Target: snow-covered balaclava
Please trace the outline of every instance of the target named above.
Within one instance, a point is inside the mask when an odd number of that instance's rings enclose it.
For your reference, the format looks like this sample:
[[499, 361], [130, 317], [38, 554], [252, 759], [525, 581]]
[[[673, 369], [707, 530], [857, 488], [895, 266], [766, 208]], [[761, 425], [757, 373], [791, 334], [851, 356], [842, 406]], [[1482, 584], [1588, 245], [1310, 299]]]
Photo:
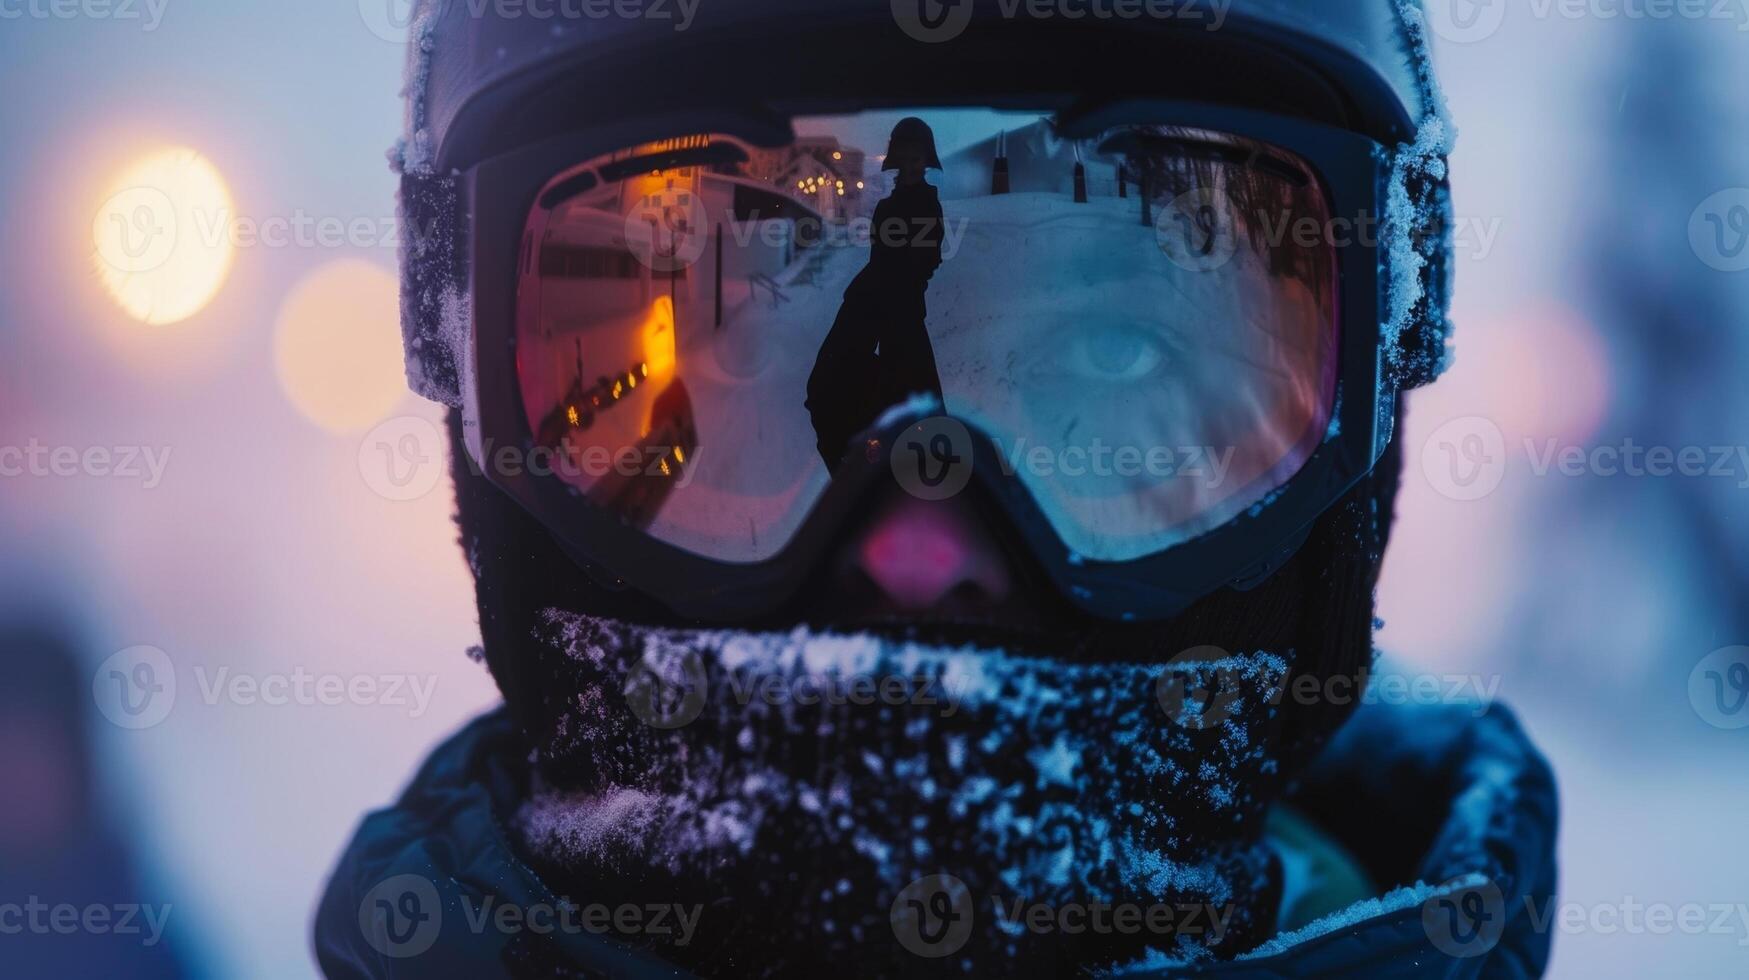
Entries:
[[647, 596], [603, 588], [578, 569], [540, 525], [463, 463], [455, 466], [462, 544], [475, 571], [485, 660], [532, 747], [531, 781], [519, 811], [503, 815], [524, 854], [554, 892], [571, 900], [703, 905], [696, 935], [657, 954], [704, 975], [753, 975], [833, 970], [862, 974], [1038, 971], [1042, 973], [1236, 955], [1272, 933], [1280, 875], [1261, 840], [1264, 811], [1351, 706], [1285, 696], [1296, 677], [1358, 676], [1370, 664], [1375, 585], [1400, 466], [1394, 447], [1371, 475], [1321, 518], [1291, 561], [1251, 591], [1219, 590], [1167, 623], [1118, 625], [1062, 612], [1016, 551], [1007, 553], [1026, 608], [1052, 611], [1022, 621], [968, 615], [924, 626], [890, 616], [873, 627], [835, 596], [832, 568], [786, 613], [743, 629], [680, 621]]

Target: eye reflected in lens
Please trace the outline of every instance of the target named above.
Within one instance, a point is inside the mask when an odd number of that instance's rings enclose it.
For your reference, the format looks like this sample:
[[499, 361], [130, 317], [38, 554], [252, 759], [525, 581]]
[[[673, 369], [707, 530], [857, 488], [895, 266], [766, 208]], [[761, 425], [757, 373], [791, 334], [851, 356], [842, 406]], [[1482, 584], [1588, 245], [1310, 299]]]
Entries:
[[[1301, 469], [1327, 434], [1334, 401], [1337, 354], [1336, 258], [1331, 243], [1282, 235], [1282, 229], [1327, 228], [1330, 208], [1312, 173], [1280, 150], [1218, 134], [1176, 130], [1115, 133], [1100, 142], [1114, 153], [1086, 155], [1088, 201], [1022, 190], [1023, 171], [1010, 194], [948, 201], [948, 215], [966, 218], [964, 239], [930, 286], [931, 326], [950, 410], [993, 436], [1006, 471], [1026, 485], [1068, 547], [1088, 559], [1117, 562], [1146, 557], [1218, 527], [1264, 499]], [[1175, 202], [1187, 197], [1215, 214], [1201, 222], [1170, 223]]]
[[1146, 331], [1137, 327], [1121, 326], [1104, 327], [1090, 325], [1074, 332], [1067, 342], [1067, 357], [1065, 363], [1069, 370], [1091, 382], [1121, 382], [1138, 380], [1149, 376], [1162, 361], [1163, 355], [1158, 342], [1148, 336]]

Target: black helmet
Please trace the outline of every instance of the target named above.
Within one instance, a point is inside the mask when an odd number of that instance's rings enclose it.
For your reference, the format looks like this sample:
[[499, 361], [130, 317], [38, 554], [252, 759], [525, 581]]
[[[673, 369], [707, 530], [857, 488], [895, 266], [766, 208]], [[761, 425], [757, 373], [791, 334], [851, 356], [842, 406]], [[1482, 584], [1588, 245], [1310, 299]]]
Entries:
[[1353, 130], [1399, 151], [1391, 213], [1385, 217], [1391, 296], [1385, 328], [1398, 383], [1407, 388], [1431, 381], [1443, 368], [1447, 330], [1445, 158], [1452, 135], [1433, 81], [1422, 0], [1347, 0], [1336, 4], [1293, 0], [1234, 0], [1219, 30], [1190, 18], [1039, 20], [974, 10], [952, 40], [922, 44], [903, 24], [910, 0], [750, 0], [695, 6], [689, 21], [678, 4], [670, 17], [534, 18], [453, 0], [416, 0], [410, 29], [406, 134], [390, 156], [403, 175], [403, 217], [416, 234], [403, 253], [403, 329], [410, 383], [418, 394], [453, 406], [460, 405], [470, 313], [455, 175], [493, 154], [538, 142], [560, 130], [614, 125], [703, 103], [760, 114], [776, 96], [803, 98], [812, 105], [920, 105], [955, 100], [971, 105], [1035, 107], [1053, 91], [1072, 102], [1155, 95], [1292, 114]]

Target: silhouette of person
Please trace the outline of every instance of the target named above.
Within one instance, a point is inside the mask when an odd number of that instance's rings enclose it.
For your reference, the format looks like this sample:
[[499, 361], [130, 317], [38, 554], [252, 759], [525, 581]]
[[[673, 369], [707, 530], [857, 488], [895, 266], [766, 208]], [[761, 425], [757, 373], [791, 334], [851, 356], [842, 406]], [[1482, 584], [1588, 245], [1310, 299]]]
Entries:
[[870, 261], [848, 287], [835, 322], [822, 345], [807, 385], [807, 405], [817, 438], [817, 449], [829, 470], [837, 469], [851, 440], [890, 407], [920, 393], [942, 400], [942, 387], [927, 327], [925, 294], [930, 280], [942, 262], [943, 214], [936, 188], [924, 180], [926, 169], [941, 169], [931, 128], [920, 118], [908, 117], [898, 122], [891, 135], [883, 169], [896, 172], [893, 192], [878, 204], [872, 217]]

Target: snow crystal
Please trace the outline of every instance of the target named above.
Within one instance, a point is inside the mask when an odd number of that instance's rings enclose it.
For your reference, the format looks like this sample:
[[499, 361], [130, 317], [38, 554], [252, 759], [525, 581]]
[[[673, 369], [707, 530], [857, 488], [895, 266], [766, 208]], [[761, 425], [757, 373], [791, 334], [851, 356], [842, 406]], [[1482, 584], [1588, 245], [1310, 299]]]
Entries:
[[1362, 901], [1318, 919], [1295, 931], [1278, 935], [1255, 949], [1240, 956], [1240, 960], [1259, 959], [1284, 953], [1295, 946], [1342, 929], [1354, 927], [1368, 920], [1423, 904], [1433, 898], [1486, 884], [1487, 879], [1479, 874], [1470, 874], [1440, 886], [1432, 886], [1421, 882], [1392, 890], [1383, 896]]
[[891, 853], [890, 845], [867, 836], [859, 836], [853, 840], [853, 845], [857, 852], [869, 857], [877, 864], [887, 864]]
[[435, 149], [427, 124], [427, 108], [431, 70], [431, 59], [435, 46], [434, 34], [441, 5], [437, 0], [418, 0], [409, 22], [408, 59], [404, 68], [402, 96], [405, 102], [403, 134], [389, 153], [390, 166], [398, 173], [425, 177], [432, 174], [435, 161]]
[[1192, 959], [1174, 957], [1155, 947], [1149, 947], [1143, 957], [1117, 969], [1112, 973], [1138, 973], [1149, 974], [1188, 967]]
[[1285, 492], [1285, 486], [1270, 492], [1247, 510], [1247, 517], [1257, 518], [1268, 508], [1278, 501]]
[[562, 841], [567, 847], [583, 853], [607, 856], [616, 844], [622, 843], [639, 833], [653, 819], [660, 808], [660, 802], [653, 796], [636, 790], [617, 788], [599, 796], [587, 798], [551, 797], [533, 801], [519, 816], [523, 830], [533, 838], [549, 841]]
[[457, 240], [458, 203], [455, 182], [443, 179], [403, 179], [399, 202], [400, 221], [410, 233], [403, 236], [399, 252], [402, 275], [401, 315], [409, 386], [419, 396], [454, 407], [463, 403], [463, 386], [470, 381], [466, 356], [472, 329], [472, 300], [451, 277]]
[[1051, 884], [1060, 887], [1068, 885], [1070, 881], [1070, 875], [1076, 856], [1075, 848], [1071, 846], [1065, 846], [1053, 857], [1050, 869], [1046, 876], [1046, 881]]
[[[1429, 232], [1444, 222], [1448, 201], [1429, 197], [1424, 191], [1445, 181], [1448, 159], [1458, 134], [1433, 71], [1427, 22], [1419, 0], [1397, 0], [1420, 92], [1423, 115], [1412, 143], [1399, 145], [1392, 153], [1391, 173], [1387, 186], [1381, 241], [1389, 262], [1388, 301], [1383, 333], [1390, 364], [1395, 368], [1414, 367], [1407, 362], [1413, 354], [1403, 349], [1403, 336], [1414, 327], [1417, 307], [1426, 296], [1424, 276], [1434, 257], [1448, 248], [1447, 237]], [[1430, 310], [1427, 316], [1443, 320], [1445, 310]]]
[[948, 736], [947, 742], [948, 762], [957, 771], [963, 768], [965, 762], [966, 740], [963, 735]]
[[1142, 884], [1146, 891], [1155, 894], [1190, 893], [1207, 894], [1216, 902], [1223, 903], [1232, 899], [1231, 884], [1206, 866], [1185, 864], [1170, 859], [1158, 851], [1136, 845], [1130, 841], [1124, 841], [1122, 857], [1132, 875]]
[[1060, 736], [1049, 748], [1036, 750], [1028, 753], [1027, 758], [1038, 771], [1038, 782], [1040, 786], [1053, 783], [1072, 788], [1075, 784], [1074, 771], [1080, 762], [1080, 754], [1069, 747], [1064, 737]]

